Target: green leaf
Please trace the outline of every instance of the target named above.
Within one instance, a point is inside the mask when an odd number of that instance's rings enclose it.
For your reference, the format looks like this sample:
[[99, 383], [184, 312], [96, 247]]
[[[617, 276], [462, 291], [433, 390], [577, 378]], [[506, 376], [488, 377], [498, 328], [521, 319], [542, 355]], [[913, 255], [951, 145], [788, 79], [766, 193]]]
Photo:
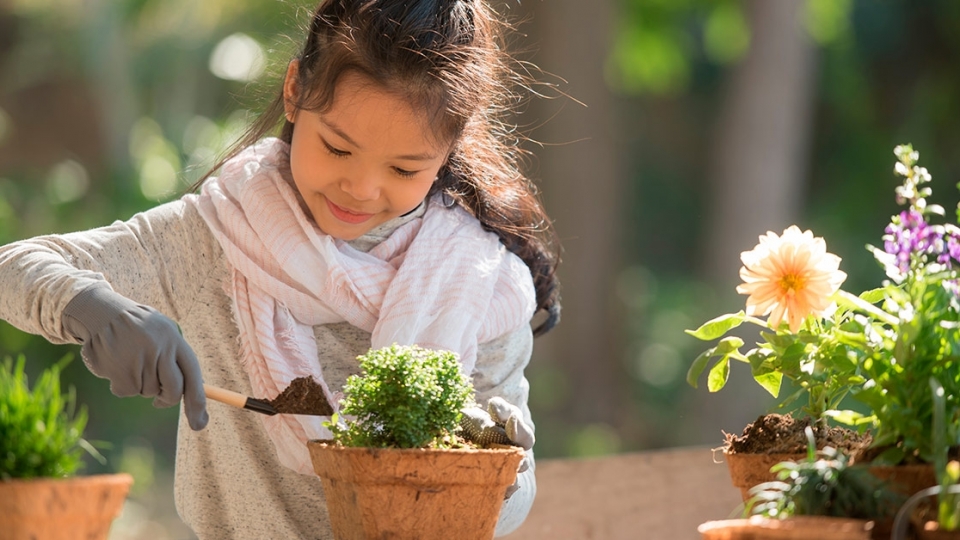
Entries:
[[698, 388], [698, 380], [701, 374], [705, 369], [709, 361], [714, 355], [716, 347], [712, 347], [699, 355], [694, 361], [688, 371], [686, 379], [688, 384], [694, 388]]
[[775, 369], [774, 364], [775, 356], [769, 351], [761, 349], [754, 349], [748, 354], [747, 359], [751, 366], [751, 371], [754, 375], [759, 374], [766, 373]]
[[779, 334], [772, 332], [761, 331], [760, 334], [763, 339], [767, 342], [776, 350], [781, 351], [792, 344], [796, 343], [796, 336], [793, 334]]
[[[708, 349], [699, 355], [694, 361], [687, 373], [687, 381], [692, 387], [697, 388], [698, 384], [697, 382], [701, 374], [705, 369], [711, 358], [719, 357], [724, 361], [728, 361], [729, 357], [735, 356], [739, 359], [745, 360], [739, 353], [739, 349], [743, 344], [743, 340], [736, 337], [727, 337], [718, 342], [717, 346]], [[709, 390], [713, 392], [717, 390]]]
[[717, 317], [706, 322], [694, 331], [689, 330], [685, 330], [686, 333], [692, 336], [705, 341], [710, 341], [718, 338], [724, 335], [730, 330], [739, 326], [745, 321], [745, 313], [741, 311], [735, 314], [728, 314]]
[[806, 393], [806, 389], [800, 388], [781, 401], [777, 406], [781, 408], [786, 408]]
[[783, 375], [777, 368], [777, 357], [767, 351], [759, 350], [755, 350], [748, 356], [748, 360], [751, 366], [751, 372], [756, 382], [775, 398], [778, 397], [782, 382]]
[[773, 371], [763, 374], [754, 374], [754, 378], [756, 382], [775, 398], [779, 397], [779, 392], [781, 387], [783, 374], [779, 372]]
[[711, 392], [717, 392], [725, 386], [729, 376], [729, 356], [724, 356], [712, 367], [708, 375], [708, 390]]
[[744, 343], [742, 339], [737, 337], [727, 337], [718, 342], [716, 349], [716, 355], [728, 356], [739, 352], [739, 349]]
[[905, 361], [910, 355], [910, 348], [919, 336], [921, 329], [921, 318], [915, 315], [907, 319], [901, 318], [894, 351], [895, 357], [901, 361]]
[[875, 419], [875, 416], [868, 416], [852, 410], [828, 410], [824, 412], [824, 416], [831, 418], [840, 423], [851, 426], [859, 426], [873, 423]]
[[805, 355], [806, 351], [806, 345], [800, 342], [796, 342], [789, 346], [780, 357], [780, 363], [781, 371], [792, 378], [797, 378], [801, 372], [800, 366], [801, 360]]
[[865, 301], [872, 304], [876, 304], [880, 302], [884, 299], [885, 295], [885, 290], [883, 287], [874, 289], [862, 292], [858, 296]]

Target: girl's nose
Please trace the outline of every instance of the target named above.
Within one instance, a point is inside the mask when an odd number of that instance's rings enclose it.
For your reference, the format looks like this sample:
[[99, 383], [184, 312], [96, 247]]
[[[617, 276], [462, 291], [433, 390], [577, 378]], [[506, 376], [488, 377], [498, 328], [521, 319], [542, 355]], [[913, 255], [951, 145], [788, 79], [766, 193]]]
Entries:
[[374, 174], [367, 173], [360, 173], [341, 180], [340, 186], [342, 191], [358, 201], [376, 200], [379, 197], [380, 189], [379, 181]]

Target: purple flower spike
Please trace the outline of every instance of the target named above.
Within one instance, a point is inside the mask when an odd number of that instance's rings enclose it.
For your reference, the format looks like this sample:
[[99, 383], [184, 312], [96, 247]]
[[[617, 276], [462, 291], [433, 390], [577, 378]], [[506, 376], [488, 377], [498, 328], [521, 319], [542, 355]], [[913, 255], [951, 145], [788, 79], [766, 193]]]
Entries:
[[[938, 254], [943, 252], [943, 239], [936, 229], [930, 226], [925, 220], [923, 214], [914, 210], [902, 211], [885, 229], [884, 248], [886, 252], [896, 257], [898, 267], [903, 274], [910, 270], [910, 262], [913, 255]], [[958, 255], [960, 255], [960, 246], [958, 246]]]
[[949, 235], [947, 241], [946, 252], [949, 256], [951, 258], [958, 263], [960, 263], [960, 237], [957, 233], [953, 233]]

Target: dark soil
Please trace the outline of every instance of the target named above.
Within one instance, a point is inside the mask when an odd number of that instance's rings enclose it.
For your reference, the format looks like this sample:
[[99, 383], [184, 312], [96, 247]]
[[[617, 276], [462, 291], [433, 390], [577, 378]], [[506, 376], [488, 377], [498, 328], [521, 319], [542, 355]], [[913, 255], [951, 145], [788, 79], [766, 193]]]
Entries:
[[856, 456], [871, 444], [872, 438], [867, 434], [862, 435], [848, 428], [811, 425], [810, 418], [796, 419], [790, 415], [769, 414], [758, 417], [755, 422], [748, 424], [740, 436], [724, 433], [726, 439], [725, 448], [728, 453], [793, 454], [805, 454], [807, 450], [807, 439], [804, 431], [807, 426], [812, 426], [817, 449], [822, 449], [826, 446], [831, 446], [850, 456]]
[[292, 380], [290, 385], [285, 389], [273, 400], [268, 401], [279, 413], [329, 416], [333, 414], [333, 409], [326, 397], [321, 386], [311, 377], [302, 377]]

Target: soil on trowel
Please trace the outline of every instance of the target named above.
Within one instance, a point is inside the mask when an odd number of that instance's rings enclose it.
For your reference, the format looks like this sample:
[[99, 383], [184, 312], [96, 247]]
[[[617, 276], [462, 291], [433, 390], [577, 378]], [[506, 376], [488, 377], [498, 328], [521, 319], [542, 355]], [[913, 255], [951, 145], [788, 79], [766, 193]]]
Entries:
[[841, 427], [817, 426], [810, 418], [796, 419], [790, 415], [769, 414], [758, 417], [755, 422], [748, 424], [740, 436], [724, 433], [726, 439], [725, 448], [728, 453], [792, 454], [797, 453], [806, 453], [808, 445], [804, 429], [808, 426], [812, 427], [816, 444], [818, 449], [830, 446], [850, 456], [856, 456], [866, 449], [872, 442], [872, 436]]
[[299, 414], [329, 416], [333, 414], [333, 409], [326, 397], [321, 386], [311, 377], [302, 377], [292, 380], [290, 385], [285, 389], [274, 399], [268, 402], [280, 413], [289, 414]]

